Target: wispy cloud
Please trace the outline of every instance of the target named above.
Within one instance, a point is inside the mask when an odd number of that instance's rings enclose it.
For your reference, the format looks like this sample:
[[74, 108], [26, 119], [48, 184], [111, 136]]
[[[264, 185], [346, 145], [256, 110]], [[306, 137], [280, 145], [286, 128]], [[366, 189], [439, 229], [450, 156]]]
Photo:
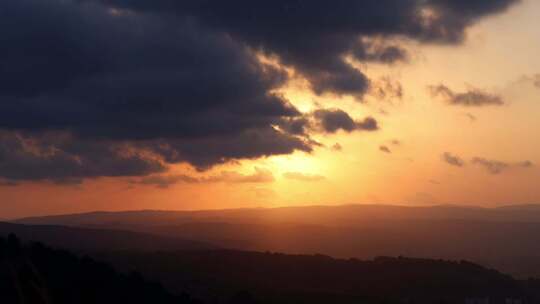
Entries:
[[217, 183], [221, 182], [226, 183], [269, 183], [274, 181], [275, 179], [271, 171], [259, 167], [255, 167], [255, 173], [246, 175], [236, 172], [228, 171], [224, 171], [217, 175], [202, 177], [195, 177], [188, 175], [156, 175], [142, 178], [138, 180], [130, 181], [131, 184], [152, 185], [162, 188], [167, 188], [173, 185], [181, 183], [191, 184], [208, 183]]
[[388, 153], [392, 153], [392, 152], [387, 146], [383, 145], [381, 145], [380, 147], [379, 145], [379, 149], [381, 152]]
[[465, 162], [460, 156], [454, 155], [448, 152], [444, 152], [446, 153], [443, 153], [442, 158], [447, 164], [458, 167], [463, 167], [465, 166]]
[[502, 173], [507, 170], [514, 168], [530, 168], [535, 165], [530, 161], [526, 161], [515, 163], [510, 163], [496, 160], [492, 160], [480, 157], [476, 157], [472, 159], [472, 163], [482, 167], [490, 173], [496, 175]]
[[467, 106], [471, 107], [476, 106], [499, 106], [504, 104], [504, 100], [501, 96], [483, 91], [479, 89], [472, 88], [464, 92], [456, 92], [452, 90], [448, 87], [441, 84], [442, 85], [429, 86], [428, 88], [430, 92], [432, 97], [438, 97], [443, 99], [447, 103], [451, 105], [463, 106]]

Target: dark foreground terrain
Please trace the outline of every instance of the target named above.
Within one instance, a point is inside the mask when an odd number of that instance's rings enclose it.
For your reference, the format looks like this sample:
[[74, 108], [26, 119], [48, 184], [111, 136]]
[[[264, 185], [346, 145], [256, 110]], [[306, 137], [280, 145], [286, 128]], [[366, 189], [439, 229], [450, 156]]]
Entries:
[[[540, 282], [533, 280], [517, 280], [507, 275], [464, 261], [457, 262], [440, 260], [380, 257], [369, 261], [354, 259], [337, 259], [320, 255], [297, 255], [212, 249], [196, 250], [127, 249], [123, 247], [115, 248], [113, 243], [108, 250], [80, 249], [77, 254], [32, 242], [21, 243], [16, 236], [5, 237], [5, 232], [0, 236], [0, 270], [0, 303], [236, 303], [459, 303], [488, 299], [493, 303], [540, 303]], [[12, 230], [33, 228], [14, 224]], [[84, 234], [85, 229], [77, 229], [79, 236]], [[73, 228], [63, 227], [67, 231]]]
[[107, 264], [98, 262], [88, 257], [81, 258], [63, 250], [54, 250], [39, 243], [21, 244], [20, 240], [14, 235], [10, 235], [6, 238], [0, 238], [0, 303], [5, 304], [19, 303], [42, 304], [55, 303], [59, 304], [88, 303], [172, 303], [183, 304], [197, 303], [185, 295], [174, 295], [166, 290], [158, 283], [148, 281], [138, 274], [134, 273], [127, 275], [118, 273]]

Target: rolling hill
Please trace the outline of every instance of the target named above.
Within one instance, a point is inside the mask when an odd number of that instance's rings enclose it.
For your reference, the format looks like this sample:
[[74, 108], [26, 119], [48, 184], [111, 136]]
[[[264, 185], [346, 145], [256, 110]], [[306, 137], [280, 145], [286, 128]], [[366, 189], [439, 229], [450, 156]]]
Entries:
[[38, 224], [54, 224], [93, 228], [126, 230], [152, 234], [170, 238], [178, 238], [214, 244], [223, 248], [247, 250], [281, 252], [295, 254], [322, 254], [343, 258], [353, 257], [367, 259], [379, 256], [407, 256], [423, 258], [465, 259], [521, 277], [540, 276], [540, 207], [535, 205], [514, 206], [497, 208], [478, 208], [454, 206], [412, 207], [372, 205], [349, 205], [333, 207], [298, 207], [267, 209], [248, 209], [205, 211], [145, 211], [107, 212], [20, 219], [19, 223]]

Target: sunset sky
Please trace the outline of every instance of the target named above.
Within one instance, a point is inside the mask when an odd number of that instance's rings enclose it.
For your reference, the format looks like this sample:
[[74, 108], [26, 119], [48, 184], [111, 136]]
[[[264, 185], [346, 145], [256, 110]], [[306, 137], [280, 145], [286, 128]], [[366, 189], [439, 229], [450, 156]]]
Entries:
[[0, 218], [104, 210], [163, 209], [179, 210], [365, 203], [411, 205], [452, 204], [482, 206], [540, 203], [540, 0], [494, 0], [274, 1], [60, 0], [3, 0], [0, 7]]

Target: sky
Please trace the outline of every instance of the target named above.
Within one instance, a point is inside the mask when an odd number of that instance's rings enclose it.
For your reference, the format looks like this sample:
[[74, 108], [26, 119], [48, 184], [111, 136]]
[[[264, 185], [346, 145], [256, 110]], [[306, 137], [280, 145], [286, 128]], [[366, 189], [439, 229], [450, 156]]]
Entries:
[[409, 205], [453, 204], [489, 207], [540, 202], [540, 120], [540, 27], [540, 2], [533, 0], [465, 0], [304, 1], [298, 0], [252, 1], [83, 0], [7, 0], [0, 3], [0, 189], [0, 218], [106, 210], [160, 209], [181, 210], [367, 203]]

